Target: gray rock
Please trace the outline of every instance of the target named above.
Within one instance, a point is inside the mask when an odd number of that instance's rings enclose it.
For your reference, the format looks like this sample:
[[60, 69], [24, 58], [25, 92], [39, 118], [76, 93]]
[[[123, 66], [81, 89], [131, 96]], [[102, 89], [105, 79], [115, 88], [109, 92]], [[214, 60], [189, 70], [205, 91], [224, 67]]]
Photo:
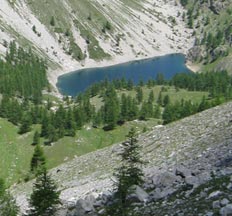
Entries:
[[162, 198], [163, 198], [162, 195], [161, 189], [160, 188], [156, 188], [155, 190], [150, 193], [150, 196], [151, 200], [158, 200]]
[[136, 185], [137, 186], [132, 186], [130, 189], [130, 195], [128, 196], [128, 200], [132, 201], [133, 202], [147, 202], [149, 197], [148, 193], [145, 191], [140, 187]]
[[105, 209], [102, 209], [98, 211], [98, 215], [103, 215], [105, 213]]
[[220, 202], [221, 201], [217, 200], [215, 201], [214, 201], [212, 205], [213, 209], [216, 209], [222, 207], [220, 206]]
[[181, 176], [182, 178], [186, 178], [187, 176], [191, 176], [192, 174], [191, 170], [190, 170], [182, 165], [181, 165], [177, 167], [175, 173], [177, 176]]
[[185, 183], [187, 184], [195, 187], [199, 185], [199, 179], [197, 177], [193, 176], [187, 176], [185, 179]]
[[215, 191], [211, 193], [210, 193], [208, 197], [210, 199], [215, 198], [221, 195], [223, 193], [220, 191]]
[[81, 199], [77, 201], [76, 206], [75, 212], [73, 213], [76, 213], [71, 216], [82, 216], [86, 214], [87, 213], [94, 212], [95, 210], [93, 206], [93, 203], [89, 200], [87, 200]]
[[210, 180], [212, 179], [210, 178], [212, 178], [210, 173], [208, 172], [203, 172], [201, 173], [197, 176], [199, 181], [199, 184], [202, 184]]
[[222, 208], [221, 207], [220, 214], [222, 216], [232, 216], [232, 204], [229, 204], [227, 205]]
[[100, 198], [103, 204], [105, 204], [112, 198], [113, 194], [112, 192], [108, 191], [104, 191], [101, 196], [101, 198]]
[[225, 198], [223, 199], [222, 199], [220, 203], [222, 207], [227, 205], [228, 203], [229, 205], [229, 200]]
[[204, 215], [207, 216], [213, 216], [215, 214], [212, 212], [208, 212]]
[[232, 183], [229, 183], [227, 187], [228, 190], [232, 190]]
[[181, 181], [181, 178], [177, 176], [170, 172], [166, 171], [157, 175], [153, 176], [152, 181], [155, 187], [169, 187], [175, 184], [176, 184]]

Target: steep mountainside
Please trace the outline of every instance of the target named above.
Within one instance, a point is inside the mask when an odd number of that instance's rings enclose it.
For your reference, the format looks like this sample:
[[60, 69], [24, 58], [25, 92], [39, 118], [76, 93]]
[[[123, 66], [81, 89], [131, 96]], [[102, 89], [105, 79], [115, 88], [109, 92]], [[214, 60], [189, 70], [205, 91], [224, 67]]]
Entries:
[[195, 40], [194, 47], [190, 50], [189, 54], [189, 58], [195, 61], [201, 62], [206, 65], [206, 69], [212, 69], [221, 70], [226, 69], [231, 72], [232, 67], [230, 59], [232, 51], [231, 47], [232, 45], [232, 2], [231, 0], [195, 1], [182, 0], [182, 5], [186, 6], [187, 12], [183, 17], [186, 21], [189, 27], [193, 29], [193, 35], [196, 39]]
[[159, 55], [178, 52], [186, 53], [188, 49], [192, 46], [191, 31], [186, 28], [181, 16], [183, 8], [173, 0], [169, 1], [151, 0], [142, 1], [132, 0], [117, 0], [113, 1], [99, 0], [95, 1], [91, 0], [61, 0], [43, 0], [39, 1], [33, 0], [1, 0], [0, 15], [0, 53], [5, 54], [7, 44], [12, 40], [16, 40], [18, 44], [26, 47], [30, 46], [48, 60], [55, 69], [62, 69], [56, 72], [50, 73], [50, 80], [54, 85], [57, 77], [61, 72], [77, 69], [84, 66], [89, 67], [110, 64]]
[[[232, 137], [231, 132], [232, 126], [231, 122], [232, 116], [231, 110], [232, 102], [225, 104], [184, 119], [175, 123], [170, 124], [166, 126], [156, 126], [153, 131], [139, 137], [139, 142], [142, 147], [142, 154], [144, 158], [148, 163], [145, 170], [148, 178], [153, 178], [161, 173], [174, 170], [182, 164], [195, 174], [199, 180], [197, 184], [197, 180], [190, 179], [191, 184], [195, 184], [199, 185], [210, 179], [210, 175], [218, 170], [224, 173], [231, 171], [231, 157], [232, 147], [231, 143]], [[88, 194], [92, 194], [96, 195], [111, 188], [113, 182], [111, 177], [114, 167], [117, 167], [118, 158], [117, 154], [120, 150], [120, 145], [116, 145], [77, 158], [52, 170], [51, 172], [54, 179], [56, 179], [62, 192], [61, 197], [65, 206], [69, 206], [79, 198], [84, 197]], [[13, 192], [18, 195], [17, 201], [24, 210], [26, 203], [26, 195], [31, 191], [31, 181], [29, 183], [17, 186]]]

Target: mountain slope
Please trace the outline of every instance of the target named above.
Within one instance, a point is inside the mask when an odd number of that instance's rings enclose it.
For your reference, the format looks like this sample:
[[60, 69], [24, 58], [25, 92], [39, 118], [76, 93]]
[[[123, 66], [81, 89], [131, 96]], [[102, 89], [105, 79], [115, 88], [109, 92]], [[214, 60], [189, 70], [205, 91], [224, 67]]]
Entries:
[[[207, 110], [203, 112], [165, 126], [154, 127], [152, 131], [139, 137], [139, 142], [142, 147], [142, 154], [145, 160], [149, 162], [146, 166], [145, 173], [150, 177], [164, 170], [175, 169], [178, 165], [183, 164], [192, 170], [199, 172], [199, 174], [210, 173], [214, 170], [218, 170], [218, 164], [223, 164], [231, 160], [232, 144], [231, 146], [232, 137], [231, 133], [232, 125], [231, 123], [232, 115], [231, 111], [232, 107], [232, 102]], [[53, 177], [57, 182], [61, 190], [61, 198], [64, 203], [75, 202], [76, 199], [84, 196], [90, 193], [98, 194], [112, 187], [112, 182], [111, 178], [114, 167], [117, 167], [118, 158], [117, 154], [120, 150], [120, 145], [117, 144], [111, 147], [81, 156], [56, 168], [51, 171]], [[14, 193], [18, 194], [17, 201], [23, 210], [26, 206], [26, 197], [31, 189], [31, 182], [25, 184], [19, 185], [14, 189]]]
[[6, 51], [5, 47], [10, 40], [15, 40], [24, 47], [32, 46], [37, 52], [48, 60], [54, 71], [49, 74], [50, 80], [55, 86], [56, 79], [59, 74], [84, 67], [102, 66], [137, 59], [178, 52], [186, 53], [188, 49], [192, 46], [191, 31], [185, 28], [185, 24], [181, 17], [183, 8], [173, 0], [168, 2], [150, 0], [142, 1], [134, 1], [117, 0], [113, 1], [99, 0], [95, 1], [91, 0], [50, 1], [44, 0], [39, 1], [33, 0], [2, 0], [0, 11], [0, 53], [4, 54]]

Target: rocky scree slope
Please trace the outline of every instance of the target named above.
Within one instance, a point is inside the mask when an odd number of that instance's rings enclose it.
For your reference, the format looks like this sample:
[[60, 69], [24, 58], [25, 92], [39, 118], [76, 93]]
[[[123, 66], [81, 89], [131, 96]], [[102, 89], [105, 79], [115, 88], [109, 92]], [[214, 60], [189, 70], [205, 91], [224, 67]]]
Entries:
[[[143, 206], [145, 201], [150, 204], [142, 211], [148, 215], [152, 215], [151, 212], [159, 212], [159, 215], [174, 215], [179, 211], [178, 215], [206, 215], [212, 207], [214, 201], [218, 201], [211, 215], [218, 215], [223, 207], [229, 208], [232, 201], [231, 193], [232, 155], [232, 102], [230, 102], [165, 126], [155, 126], [152, 131], [140, 136], [139, 141], [142, 147], [142, 156], [148, 162], [144, 170], [146, 175], [146, 182], [143, 188], [137, 188], [135, 194], [137, 205]], [[94, 215], [101, 213], [103, 207], [110, 200], [112, 185], [112, 175], [114, 168], [118, 166], [118, 158], [117, 154], [121, 149], [119, 143], [114, 146], [78, 157], [71, 161], [51, 170], [51, 174], [58, 184], [61, 191], [61, 197], [63, 204], [59, 214], [62, 215], [77, 215], [81, 208], [84, 215], [89, 212]], [[32, 182], [24, 184], [18, 185], [12, 190], [17, 196], [17, 203], [25, 210], [27, 205], [26, 197], [30, 194]], [[200, 200], [206, 200], [204, 208], [200, 208]], [[219, 204], [225, 199], [227, 199], [226, 204]], [[145, 194], [143, 198], [138, 198], [140, 194]], [[171, 208], [176, 205], [176, 212]], [[191, 202], [193, 202], [193, 196], [195, 205], [191, 206]], [[192, 208], [195, 206], [196, 209], [195, 214]], [[189, 206], [186, 204], [189, 199]], [[88, 208], [84, 209], [87, 204]]]
[[171, 53], [186, 53], [189, 48], [193, 45], [193, 40], [190, 38], [192, 31], [186, 28], [185, 23], [180, 16], [184, 10], [179, 3], [174, 0], [167, 1], [155, 0], [117, 0], [113, 1], [103, 0], [48, 0], [1, 0], [0, 15], [0, 53], [4, 55], [8, 42], [14, 40], [23, 47], [34, 47], [32, 49], [48, 60], [49, 64], [53, 70], [49, 75], [50, 80], [54, 85], [59, 74], [70, 71], [86, 67], [104, 66], [108, 64], [113, 64], [143, 58], [151, 57]]

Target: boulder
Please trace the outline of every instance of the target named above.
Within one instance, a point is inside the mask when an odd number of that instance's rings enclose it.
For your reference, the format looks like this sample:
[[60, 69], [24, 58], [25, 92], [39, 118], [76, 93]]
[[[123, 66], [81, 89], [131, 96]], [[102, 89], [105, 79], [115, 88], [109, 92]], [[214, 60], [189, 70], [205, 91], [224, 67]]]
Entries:
[[176, 167], [175, 173], [177, 176], [181, 176], [182, 178], [186, 178], [188, 176], [192, 176], [192, 174], [191, 170], [190, 170], [184, 166], [180, 165], [181, 166]]
[[168, 187], [173, 186], [173, 185], [178, 183], [181, 182], [181, 178], [170, 172], [166, 171], [166, 172], [161, 173], [157, 175], [154, 175], [152, 178], [153, 185], [156, 187]]
[[220, 206], [220, 202], [221, 201], [217, 200], [215, 201], [214, 201], [212, 205], [213, 209], [216, 209], [222, 207]]
[[145, 191], [140, 187], [136, 185], [134, 187], [133, 185], [130, 189], [130, 194], [127, 199], [132, 202], [147, 202], [149, 197], [148, 193]]
[[222, 208], [221, 207], [220, 214], [222, 216], [232, 216], [232, 204], [229, 204], [227, 205]]
[[193, 176], [187, 176], [185, 179], [185, 183], [188, 185], [195, 187], [197, 187], [199, 184], [199, 179], [197, 177]]
[[76, 206], [74, 210], [68, 212], [67, 216], [83, 216], [87, 214], [90, 215], [95, 215], [95, 210], [93, 205], [93, 201], [92, 199], [87, 197], [87, 199], [79, 199], [76, 204]]
[[222, 194], [222, 192], [220, 191], [215, 191], [211, 193], [210, 193], [208, 197], [209, 199], [213, 199], [216, 198]]
[[229, 205], [229, 200], [225, 198], [223, 199], [222, 199], [220, 203], [222, 207], [227, 205], [228, 203]]

